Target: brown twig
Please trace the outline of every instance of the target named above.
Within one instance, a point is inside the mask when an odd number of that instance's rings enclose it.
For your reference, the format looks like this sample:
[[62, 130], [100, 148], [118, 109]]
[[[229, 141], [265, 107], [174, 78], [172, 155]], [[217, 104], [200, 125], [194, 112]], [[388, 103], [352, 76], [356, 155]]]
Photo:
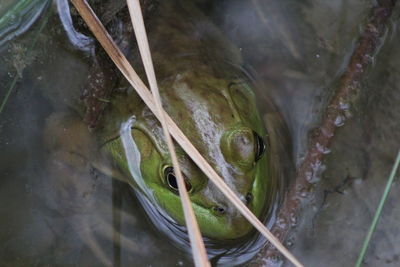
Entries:
[[[351, 57], [346, 70], [340, 78], [340, 82], [335, 94], [327, 106], [323, 117], [320, 126], [313, 131], [306, 155], [303, 161], [298, 168], [295, 182], [291, 185], [280, 210], [278, 216], [277, 221], [273, 227], [271, 232], [282, 242], [286, 239], [290, 230], [294, 225], [298, 215], [302, 207], [302, 199], [311, 193], [315, 184], [315, 177], [319, 175], [320, 167], [324, 155], [331, 143], [337, 127], [343, 124], [349, 109], [353, 97], [360, 88], [360, 84], [367, 69], [371, 64], [378, 51], [382, 41], [382, 36], [386, 33], [388, 21], [397, 0], [380, 0], [376, 6], [372, 8], [371, 16], [357, 44]], [[265, 258], [275, 258], [278, 254], [275, 248], [268, 243], [253, 260], [249, 265], [252, 266], [262, 266]]]
[[[97, 46], [96, 45], [93, 62], [89, 71], [89, 75], [81, 96], [86, 110], [84, 116], [84, 120], [90, 130], [96, 130], [99, 125], [102, 117], [109, 104], [109, 99], [111, 98], [120, 76], [117, 69], [112, 61], [101, 47]], [[121, 13], [129, 18], [129, 15], [122, 13], [128, 10], [127, 9], [126, 2], [122, 0], [113, 1], [97, 6], [98, 12], [102, 14], [101, 19], [102, 23], [107, 26], [112, 22], [119, 19], [117, 15]], [[134, 43], [132, 29], [128, 24], [130, 20], [124, 21], [125, 17], [121, 16], [125, 26], [121, 34], [123, 40], [119, 40], [121, 50], [125, 51]], [[156, 10], [157, 3], [153, 0], [140, 0], [142, 8], [142, 12], [145, 20]], [[79, 29], [84, 31], [86, 29]]]

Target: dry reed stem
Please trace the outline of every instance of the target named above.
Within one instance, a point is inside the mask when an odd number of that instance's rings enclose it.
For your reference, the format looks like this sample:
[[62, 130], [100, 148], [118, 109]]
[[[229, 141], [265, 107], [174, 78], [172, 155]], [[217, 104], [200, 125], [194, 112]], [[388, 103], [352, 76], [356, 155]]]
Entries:
[[211, 266], [208, 260], [208, 257], [195, 215], [190, 202], [189, 195], [187, 191], [173, 143], [165, 117], [165, 112], [163, 109], [157, 83], [149, 45], [140, 6], [139, 0], [127, 0], [129, 11], [142, 60], [150, 87], [163, 130], [164, 135], [171, 157], [175, 175], [177, 176], [179, 194], [184, 213], [185, 220], [188, 231], [195, 266], [199, 267], [203, 266], [207, 267]]
[[[236, 207], [247, 220], [264, 236], [290, 261], [296, 266], [303, 266], [258, 219], [245, 205], [227, 185], [223, 180], [201, 155], [170, 117], [166, 113], [164, 114], [170, 133], [182, 148], [192, 159], [197, 165], [221, 191]], [[130, 83], [144, 102], [160, 121], [160, 115], [157, 111], [151, 94], [120, 50], [115, 44], [106, 30], [85, 0], [71, 0], [74, 5], [97, 39], [125, 77]]]
[[[327, 106], [323, 117], [320, 126], [314, 130], [309, 144], [307, 153], [303, 161], [298, 167], [295, 181], [290, 187], [278, 215], [277, 221], [274, 225], [271, 231], [282, 243], [286, 238], [291, 228], [294, 225], [301, 208], [302, 199], [304, 199], [304, 195], [308, 195], [312, 192], [314, 185], [308, 178], [318, 176], [318, 166], [320, 166], [326, 150], [331, 144], [335, 131], [338, 126], [338, 122], [343, 123], [353, 97], [357, 92], [360, 87], [361, 80], [364, 74], [373, 61], [373, 58], [377, 53], [381, 44], [382, 36], [386, 33], [388, 20], [397, 0], [380, 0], [376, 6], [372, 9], [371, 16], [355, 48], [346, 70], [340, 78], [340, 82], [335, 94]], [[249, 266], [263, 266], [263, 259], [277, 257], [277, 251], [268, 243], [260, 252]]]

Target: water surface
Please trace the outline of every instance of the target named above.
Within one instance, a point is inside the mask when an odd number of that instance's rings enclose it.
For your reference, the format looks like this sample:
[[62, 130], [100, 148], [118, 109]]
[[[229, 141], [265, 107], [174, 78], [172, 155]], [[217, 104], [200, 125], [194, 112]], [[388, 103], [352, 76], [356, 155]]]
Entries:
[[[61, 191], [57, 177], [59, 168], [67, 168], [49, 160], [50, 152], [44, 149], [44, 129], [49, 116], [55, 112], [69, 111], [67, 103], [76, 99], [88, 75], [90, 59], [71, 46], [56, 17], [50, 17], [50, 25], [40, 35], [37, 47], [28, 55], [24, 54], [39, 23], [28, 32], [1, 49], [0, 80], [0, 99], [4, 96], [15, 76], [21, 76], [4, 110], [0, 115], [0, 191], [0, 244], [1, 265], [14, 266], [25, 265], [103, 265], [107, 264], [145, 266], [191, 266], [191, 260], [187, 253], [176, 247], [154, 227], [130, 188], [90, 168], [85, 169], [80, 173], [71, 173], [71, 183], [64, 184]], [[373, 2], [359, 0], [255, 1], [221, 1], [200, 6], [206, 14], [241, 51], [245, 61], [245, 70], [257, 81], [263, 83], [256, 91], [261, 111], [265, 114], [271, 109], [267, 105], [272, 99], [289, 131], [279, 141], [292, 144], [286, 153], [287, 180], [293, 179], [293, 169], [301, 160], [307, 145], [308, 133], [319, 121], [321, 113], [335, 87], [337, 78], [343, 70]], [[316, 189], [315, 195], [303, 211], [298, 225], [287, 244], [298, 258], [307, 266], [346, 266], [354, 263], [380, 197], [399, 145], [400, 93], [400, 55], [397, 48], [400, 43], [395, 28], [391, 28], [380, 53], [362, 85], [362, 89], [351, 110], [352, 116], [338, 132], [329, 155], [324, 163], [326, 168]], [[397, 208], [399, 184], [396, 180], [366, 259], [367, 266], [398, 266], [400, 253], [398, 228], [397, 224], [400, 214]], [[49, 103], [49, 95], [43, 95], [43, 89], [57, 88], [65, 92], [65, 99], [55, 106]], [[10, 1], [0, 6], [0, 12], [10, 6]]]

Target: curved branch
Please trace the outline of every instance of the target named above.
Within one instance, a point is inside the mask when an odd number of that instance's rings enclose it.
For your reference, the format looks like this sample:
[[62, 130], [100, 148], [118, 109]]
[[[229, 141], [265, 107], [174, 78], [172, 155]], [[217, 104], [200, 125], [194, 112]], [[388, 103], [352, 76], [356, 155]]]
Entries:
[[[290, 186], [271, 232], [282, 242], [286, 239], [291, 229], [294, 225], [302, 207], [302, 200], [313, 191], [315, 183], [315, 178], [319, 175], [321, 163], [326, 152], [331, 143], [337, 127], [343, 124], [346, 117], [346, 112], [349, 108], [353, 97], [360, 89], [360, 84], [367, 69], [373, 61], [374, 56], [376, 56], [382, 43], [382, 39], [387, 29], [387, 25], [397, 0], [380, 0], [375, 7], [372, 8], [371, 15], [360, 38], [355, 48], [345, 71], [340, 78], [339, 85], [335, 93], [325, 110], [320, 126], [313, 131], [311, 137], [306, 155], [303, 161], [298, 167], [296, 175], [296, 180]], [[248, 266], [262, 266], [267, 258], [276, 258], [279, 253], [274, 247], [267, 243], [266, 245], [251, 262]]]

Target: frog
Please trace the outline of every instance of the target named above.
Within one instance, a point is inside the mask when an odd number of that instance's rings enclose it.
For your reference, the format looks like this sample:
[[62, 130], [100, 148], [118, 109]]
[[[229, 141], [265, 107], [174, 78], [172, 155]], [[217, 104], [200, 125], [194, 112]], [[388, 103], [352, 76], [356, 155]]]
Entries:
[[[251, 80], [243, 69], [240, 50], [229, 41], [223, 35], [191, 1], [170, 0], [160, 2], [146, 25], [152, 55], [163, 107], [201, 154], [242, 202], [261, 220], [265, 219], [273, 204], [274, 194], [278, 185], [277, 167], [273, 166], [274, 145], [269, 141], [276, 131], [266, 127], [258, 109], [253, 87], [259, 85]], [[72, 103], [70, 113], [53, 114], [47, 120], [44, 137], [46, 146], [53, 158], [73, 168], [85, 168], [89, 166], [113, 178], [124, 182], [145, 196], [147, 200], [180, 225], [185, 225], [175, 174], [160, 123], [126, 80], [120, 78], [117, 85], [123, 89], [108, 95], [107, 104], [98, 120], [96, 129], [91, 129], [84, 120], [85, 110], [81, 103]], [[254, 232], [254, 228], [228, 200], [181, 148], [176, 144], [176, 150], [187, 190], [202, 235], [215, 241], [240, 240]], [[133, 45], [125, 54], [141, 78], [145, 81], [145, 75], [137, 48]], [[128, 151], [132, 146], [128, 146], [126, 140], [132, 143], [139, 153], [133, 154]], [[132, 172], [131, 164], [139, 164], [139, 174]], [[53, 100], [61, 97], [53, 93]]]

